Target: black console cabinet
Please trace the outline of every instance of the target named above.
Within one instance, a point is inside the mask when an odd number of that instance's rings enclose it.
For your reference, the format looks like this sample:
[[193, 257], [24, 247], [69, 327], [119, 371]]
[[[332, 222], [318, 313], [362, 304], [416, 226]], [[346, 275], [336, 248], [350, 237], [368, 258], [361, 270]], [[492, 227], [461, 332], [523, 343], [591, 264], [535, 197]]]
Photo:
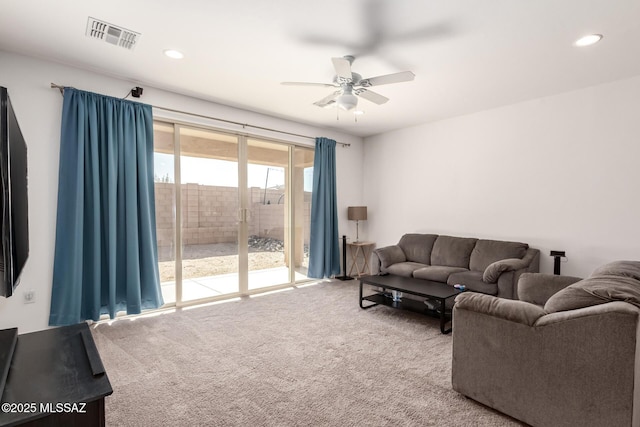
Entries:
[[[19, 426], [45, 427], [62, 426], [105, 426], [105, 413], [104, 398], [113, 392], [87, 323], [81, 324], [18, 335], [4, 390], [1, 395], [0, 410], [0, 427]], [[0, 347], [0, 352], [6, 350]]]

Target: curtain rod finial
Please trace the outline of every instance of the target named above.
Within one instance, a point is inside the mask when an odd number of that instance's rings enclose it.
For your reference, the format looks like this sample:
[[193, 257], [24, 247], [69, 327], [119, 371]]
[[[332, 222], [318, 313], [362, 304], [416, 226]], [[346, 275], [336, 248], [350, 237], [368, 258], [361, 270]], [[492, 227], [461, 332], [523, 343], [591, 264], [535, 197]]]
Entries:
[[50, 86], [52, 88], [56, 88], [60, 91], [61, 95], [64, 95], [64, 87], [53, 83], [51, 83]]

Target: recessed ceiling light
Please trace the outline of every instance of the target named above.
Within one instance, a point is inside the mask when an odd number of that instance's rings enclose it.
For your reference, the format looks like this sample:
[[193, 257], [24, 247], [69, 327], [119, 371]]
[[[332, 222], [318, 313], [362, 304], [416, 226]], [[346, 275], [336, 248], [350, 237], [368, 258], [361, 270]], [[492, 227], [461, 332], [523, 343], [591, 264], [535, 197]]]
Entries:
[[184, 57], [183, 53], [180, 52], [176, 50], [168, 49], [169, 50], [164, 50], [164, 54], [169, 57], [173, 59], [181, 59]]
[[575, 42], [575, 46], [582, 47], [593, 45], [601, 40], [603, 36], [599, 34], [590, 34], [592, 35], [587, 35], [579, 39]]

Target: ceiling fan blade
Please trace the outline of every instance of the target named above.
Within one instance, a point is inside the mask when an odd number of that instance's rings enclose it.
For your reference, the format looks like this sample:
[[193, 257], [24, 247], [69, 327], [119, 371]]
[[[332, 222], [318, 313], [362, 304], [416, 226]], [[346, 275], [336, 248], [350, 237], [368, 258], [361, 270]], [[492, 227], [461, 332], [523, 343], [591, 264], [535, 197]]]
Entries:
[[323, 83], [301, 82], [281, 82], [282, 85], [295, 86], [310, 86], [331, 87], [337, 87], [337, 86], [333, 84]]
[[337, 58], [333, 57], [332, 61], [337, 74], [337, 76], [350, 81], [352, 80], [351, 63], [348, 59], [344, 58]]
[[374, 103], [380, 105], [386, 103], [389, 99], [377, 93], [370, 91], [366, 89], [361, 88], [352, 91], [357, 95]]
[[415, 76], [413, 72], [409, 71], [401, 72], [364, 79], [360, 81], [359, 85], [363, 87], [377, 86], [387, 84], [403, 82], [415, 80], [414, 79]]
[[451, 35], [453, 32], [453, 28], [448, 22], [443, 22], [434, 24], [421, 28], [398, 34], [392, 35], [386, 41], [398, 43], [417, 40], [418, 41], [426, 39], [436, 39]]
[[341, 91], [335, 91], [335, 92], [318, 101], [314, 102], [314, 105], [321, 107], [326, 107], [335, 103], [337, 98], [341, 93]]

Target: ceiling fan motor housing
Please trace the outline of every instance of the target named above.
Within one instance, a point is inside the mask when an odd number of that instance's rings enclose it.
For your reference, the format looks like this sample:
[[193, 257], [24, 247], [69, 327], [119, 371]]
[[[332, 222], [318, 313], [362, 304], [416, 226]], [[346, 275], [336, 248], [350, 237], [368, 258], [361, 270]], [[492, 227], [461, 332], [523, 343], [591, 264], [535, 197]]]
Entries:
[[341, 86], [346, 85], [350, 85], [352, 86], [359, 85], [362, 80], [362, 76], [357, 73], [353, 72], [351, 73], [352, 77], [349, 79], [345, 78], [338, 75], [335, 75], [333, 81], [336, 84]]

